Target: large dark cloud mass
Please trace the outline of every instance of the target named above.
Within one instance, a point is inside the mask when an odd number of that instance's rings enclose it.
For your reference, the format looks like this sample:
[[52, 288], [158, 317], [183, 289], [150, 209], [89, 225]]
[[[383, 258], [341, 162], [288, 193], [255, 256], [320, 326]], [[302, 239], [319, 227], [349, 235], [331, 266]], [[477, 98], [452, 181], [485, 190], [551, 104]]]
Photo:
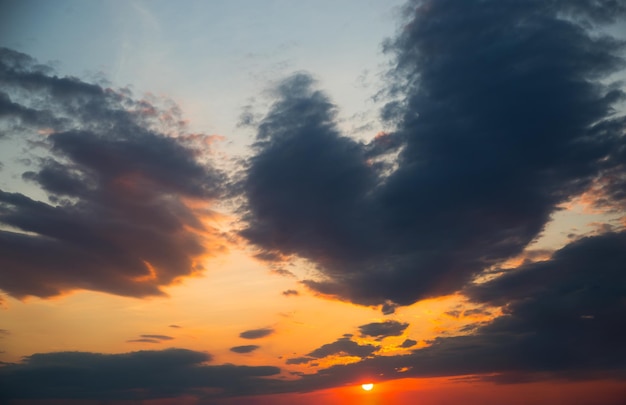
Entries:
[[558, 205], [600, 184], [602, 199], [611, 206], [623, 199], [624, 159], [624, 118], [614, 113], [625, 94], [606, 79], [623, 68], [623, 43], [600, 33], [602, 25], [624, 16], [625, 8], [614, 1], [506, 0], [459, 1], [441, 0], [411, 3], [412, 17], [398, 36], [385, 45], [395, 61], [388, 94], [396, 98], [383, 108], [383, 118], [396, 125], [394, 130], [364, 145], [341, 135], [337, 127], [334, 107], [308, 76], [300, 73], [278, 85], [274, 104], [259, 125], [255, 156], [250, 159], [244, 187], [248, 200], [248, 227], [242, 234], [267, 252], [301, 256], [318, 265], [322, 278], [305, 282], [312, 289], [360, 304], [408, 305], [419, 299], [458, 291], [479, 272], [521, 252], [543, 229]]
[[409, 376], [427, 377], [476, 374], [484, 374], [486, 379], [502, 382], [515, 382], [558, 377], [571, 379], [606, 378], [626, 379], [626, 305], [626, 273], [623, 268], [626, 261], [626, 231], [582, 239], [556, 252], [550, 260], [525, 265], [489, 282], [468, 287], [465, 292], [474, 302], [492, 305], [503, 305], [504, 315], [489, 324], [479, 327], [473, 335], [437, 338], [429, 347], [415, 350], [410, 355], [372, 358], [356, 364], [333, 367], [306, 378], [300, 384], [330, 386], [341, 381], [354, 381], [367, 370], [375, 370], [381, 379], [403, 378]]
[[119, 354], [103, 354], [83, 352], [62, 352], [42, 354], [35, 354], [26, 358], [21, 364], [6, 365], [0, 369], [0, 398], [23, 399], [130, 399], [139, 400], [143, 399], [175, 397], [186, 394], [191, 394], [201, 397], [253, 393], [263, 377], [277, 375], [280, 371], [277, 367], [263, 366], [207, 365], [211, 358], [209, 354], [182, 349], [169, 349], [161, 351], [142, 351]]
[[47, 195], [48, 201], [41, 201], [19, 192], [0, 191], [0, 288], [18, 298], [30, 295], [49, 297], [74, 289], [98, 290], [123, 295], [140, 296], [160, 294], [160, 286], [167, 285], [179, 277], [193, 274], [202, 268], [193, 260], [207, 251], [207, 245], [200, 235], [211, 233], [184, 201], [198, 199], [209, 201], [219, 196], [222, 174], [208, 165], [200, 163], [175, 109], [162, 108], [145, 100], [134, 100], [127, 91], [116, 91], [73, 78], [55, 76], [50, 68], [39, 64], [29, 56], [6, 49], [0, 49], [0, 128], [5, 142], [20, 142], [29, 144], [35, 166], [21, 175], [24, 180], [35, 185]]

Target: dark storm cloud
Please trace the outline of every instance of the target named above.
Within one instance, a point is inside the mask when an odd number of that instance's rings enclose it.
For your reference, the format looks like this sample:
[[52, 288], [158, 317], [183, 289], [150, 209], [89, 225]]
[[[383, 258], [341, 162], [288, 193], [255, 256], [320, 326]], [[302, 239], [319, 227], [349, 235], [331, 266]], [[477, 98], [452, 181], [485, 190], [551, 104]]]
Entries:
[[367, 336], [376, 338], [377, 340], [381, 340], [387, 337], [392, 336], [400, 336], [409, 325], [408, 323], [403, 323], [396, 321], [389, 320], [391, 321], [378, 322], [362, 325], [358, 327], [362, 336]]
[[28, 56], [2, 48], [0, 54], [0, 128], [11, 138], [29, 143], [37, 168], [23, 174], [23, 179], [36, 185], [47, 194], [48, 202], [34, 200], [27, 195], [0, 190], [0, 222], [4, 228], [0, 233], [0, 288], [19, 299], [29, 295], [49, 297], [74, 289], [88, 289], [133, 296], [162, 294], [160, 288], [180, 277], [195, 273], [202, 268], [193, 262], [197, 256], [211, 252], [209, 245], [217, 243], [212, 230], [205, 227], [182, 199], [211, 200], [219, 196], [222, 173], [197, 161], [198, 151], [189, 144], [176, 108], [163, 107], [144, 100], [136, 100], [125, 90], [116, 91], [73, 78], [57, 76]]
[[[626, 177], [624, 119], [614, 113], [625, 94], [605, 79], [624, 68], [623, 43], [599, 34], [602, 24], [624, 17], [625, 9], [616, 2], [487, 0], [478, 2], [443, 0], [412, 3], [410, 20], [396, 38], [387, 42], [386, 49], [395, 59], [395, 68], [390, 72], [389, 95], [396, 98], [382, 111], [397, 127], [366, 145], [342, 136], [337, 128], [335, 108], [325, 94], [315, 89], [312, 78], [302, 73], [283, 81], [275, 90], [275, 101], [259, 124], [255, 156], [251, 157], [243, 185], [248, 201], [248, 227], [242, 235], [268, 252], [297, 255], [316, 263], [322, 276], [304, 283], [318, 292], [365, 305], [382, 304], [386, 313], [392, 313], [393, 304], [407, 305], [424, 298], [458, 291], [481, 271], [519, 254], [542, 230], [560, 204], [596, 186], [607, 184], [601, 196], [613, 207], [623, 198], [623, 181]], [[398, 157], [392, 159], [391, 151], [398, 151]]]
[[247, 339], [257, 339], [265, 337], [270, 335], [275, 332], [274, 329], [270, 328], [259, 328], [261, 329], [246, 330], [248, 331], [241, 332], [239, 336], [242, 338]]
[[205, 353], [181, 349], [170, 349], [161, 351], [142, 351], [120, 354], [104, 354], [80, 352], [67, 352], [36, 354], [26, 357], [22, 363], [7, 365], [0, 368], [0, 389], [5, 399], [120, 399], [135, 400], [193, 395], [204, 396], [211, 392], [215, 395], [251, 394], [262, 381], [261, 377], [273, 376], [280, 372], [279, 368], [266, 366], [205, 365], [212, 357]]
[[242, 346], [237, 346], [230, 348], [230, 351], [241, 354], [250, 353], [260, 348], [260, 346], [256, 345], [244, 345]]

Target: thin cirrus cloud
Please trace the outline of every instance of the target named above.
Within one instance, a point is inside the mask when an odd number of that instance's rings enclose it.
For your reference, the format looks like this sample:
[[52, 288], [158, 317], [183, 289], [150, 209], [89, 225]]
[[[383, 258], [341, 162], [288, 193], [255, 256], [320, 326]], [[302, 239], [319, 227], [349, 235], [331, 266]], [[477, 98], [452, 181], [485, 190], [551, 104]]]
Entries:
[[133, 343], [161, 343], [165, 341], [173, 340], [175, 338], [170, 336], [165, 335], [151, 334], [144, 334], [139, 337], [140, 338], [129, 340], [126, 342]]
[[364, 305], [383, 305], [385, 313], [392, 313], [396, 304], [408, 305], [422, 299], [460, 291], [476, 274], [521, 253], [541, 232], [561, 203], [595, 189], [593, 205], [620, 208], [625, 200], [622, 185], [626, 170], [624, 117], [615, 112], [624, 95], [608, 78], [623, 68], [622, 43], [606, 35], [596, 35], [598, 29], [624, 15], [624, 8], [615, 2], [517, 1], [460, 2], [443, 0], [410, 3], [414, 13], [397, 37], [384, 43], [395, 64], [388, 75], [388, 101], [381, 116], [395, 128], [366, 144], [347, 137], [338, 129], [336, 108], [310, 75], [300, 73], [284, 80], [274, 91], [274, 101], [267, 114], [259, 121], [255, 150], [242, 183], [247, 200], [247, 227], [241, 234], [266, 252], [300, 256], [318, 265], [320, 276], [303, 282], [314, 291]]
[[244, 345], [240, 346], [230, 347], [230, 351], [241, 354], [245, 354], [250, 353], [260, 348], [260, 346], [256, 345]]
[[0, 49], [0, 125], [6, 142], [22, 137], [30, 144], [33, 164], [22, 176], [23, 180], [35, 185], [47, 195], [48, 202], [39, 201], [19, 192], [0, 191], [0, 288], [18, 299], [27, 296], [51, 297], [76, 289], [88, 289], [135, 297], [163, 294], [160, 287], [172, 283], [175, 279], [196, 273], [202, 269], [195, 259], [219, 248], [220, 242], [215, 231], [207, 227], [183, 199], [211, 201], [219, 196], [224, 176], [220, 171], [197, 160], [197, 150], [193, 145], [194, 136], [188, 136], [175, 107], [162, 107], [145, 100], [134, 100], [127, 90], [116, 91], [69, 77], [57, 77], [50, 67], [39, 64], [29, 56], [7, 49]]

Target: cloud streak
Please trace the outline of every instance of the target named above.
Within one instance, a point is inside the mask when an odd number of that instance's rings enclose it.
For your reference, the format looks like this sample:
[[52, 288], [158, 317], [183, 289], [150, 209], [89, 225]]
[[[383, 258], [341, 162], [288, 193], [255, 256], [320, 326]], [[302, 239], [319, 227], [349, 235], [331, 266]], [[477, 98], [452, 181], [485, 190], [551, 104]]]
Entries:
[[240, 333], [239, 337], [246, 339], [258, 339], [266, 337], [274, 333], [274, 329], [270, 328], [261, 328], [259, 329], [254, 329], [245, 331]]
[[280, 371], [277, 367], [263, 366], [206, 365], [211, 361], [211, 356], [206, 353], [182, 349], [169, 349], [161, 351], [142, 351], [118, 354], [102, 354], [83, 352], [64, 352], [29, 355], [21, 364], [6, 365], [0, 369], [2, 391], [5, 397], [15, 399], [117, 399], [135, 400], [174, 397], [186, 394], [205, 396], [225, 395], [253, 393], [257, 384], [263, 380], [259, 378], [277, 375]]

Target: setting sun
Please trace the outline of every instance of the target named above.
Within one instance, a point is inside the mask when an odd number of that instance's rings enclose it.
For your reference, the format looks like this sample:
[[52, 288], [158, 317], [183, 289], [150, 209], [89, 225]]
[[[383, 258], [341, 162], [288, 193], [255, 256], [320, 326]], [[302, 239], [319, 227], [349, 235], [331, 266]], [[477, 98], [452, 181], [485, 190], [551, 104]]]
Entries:
[[374, 386], [374, 384], [370, 383], [366, 384], [362, 384], [362, 386], [361, 386], [363, 390], [368, 391], [372, 390]]

